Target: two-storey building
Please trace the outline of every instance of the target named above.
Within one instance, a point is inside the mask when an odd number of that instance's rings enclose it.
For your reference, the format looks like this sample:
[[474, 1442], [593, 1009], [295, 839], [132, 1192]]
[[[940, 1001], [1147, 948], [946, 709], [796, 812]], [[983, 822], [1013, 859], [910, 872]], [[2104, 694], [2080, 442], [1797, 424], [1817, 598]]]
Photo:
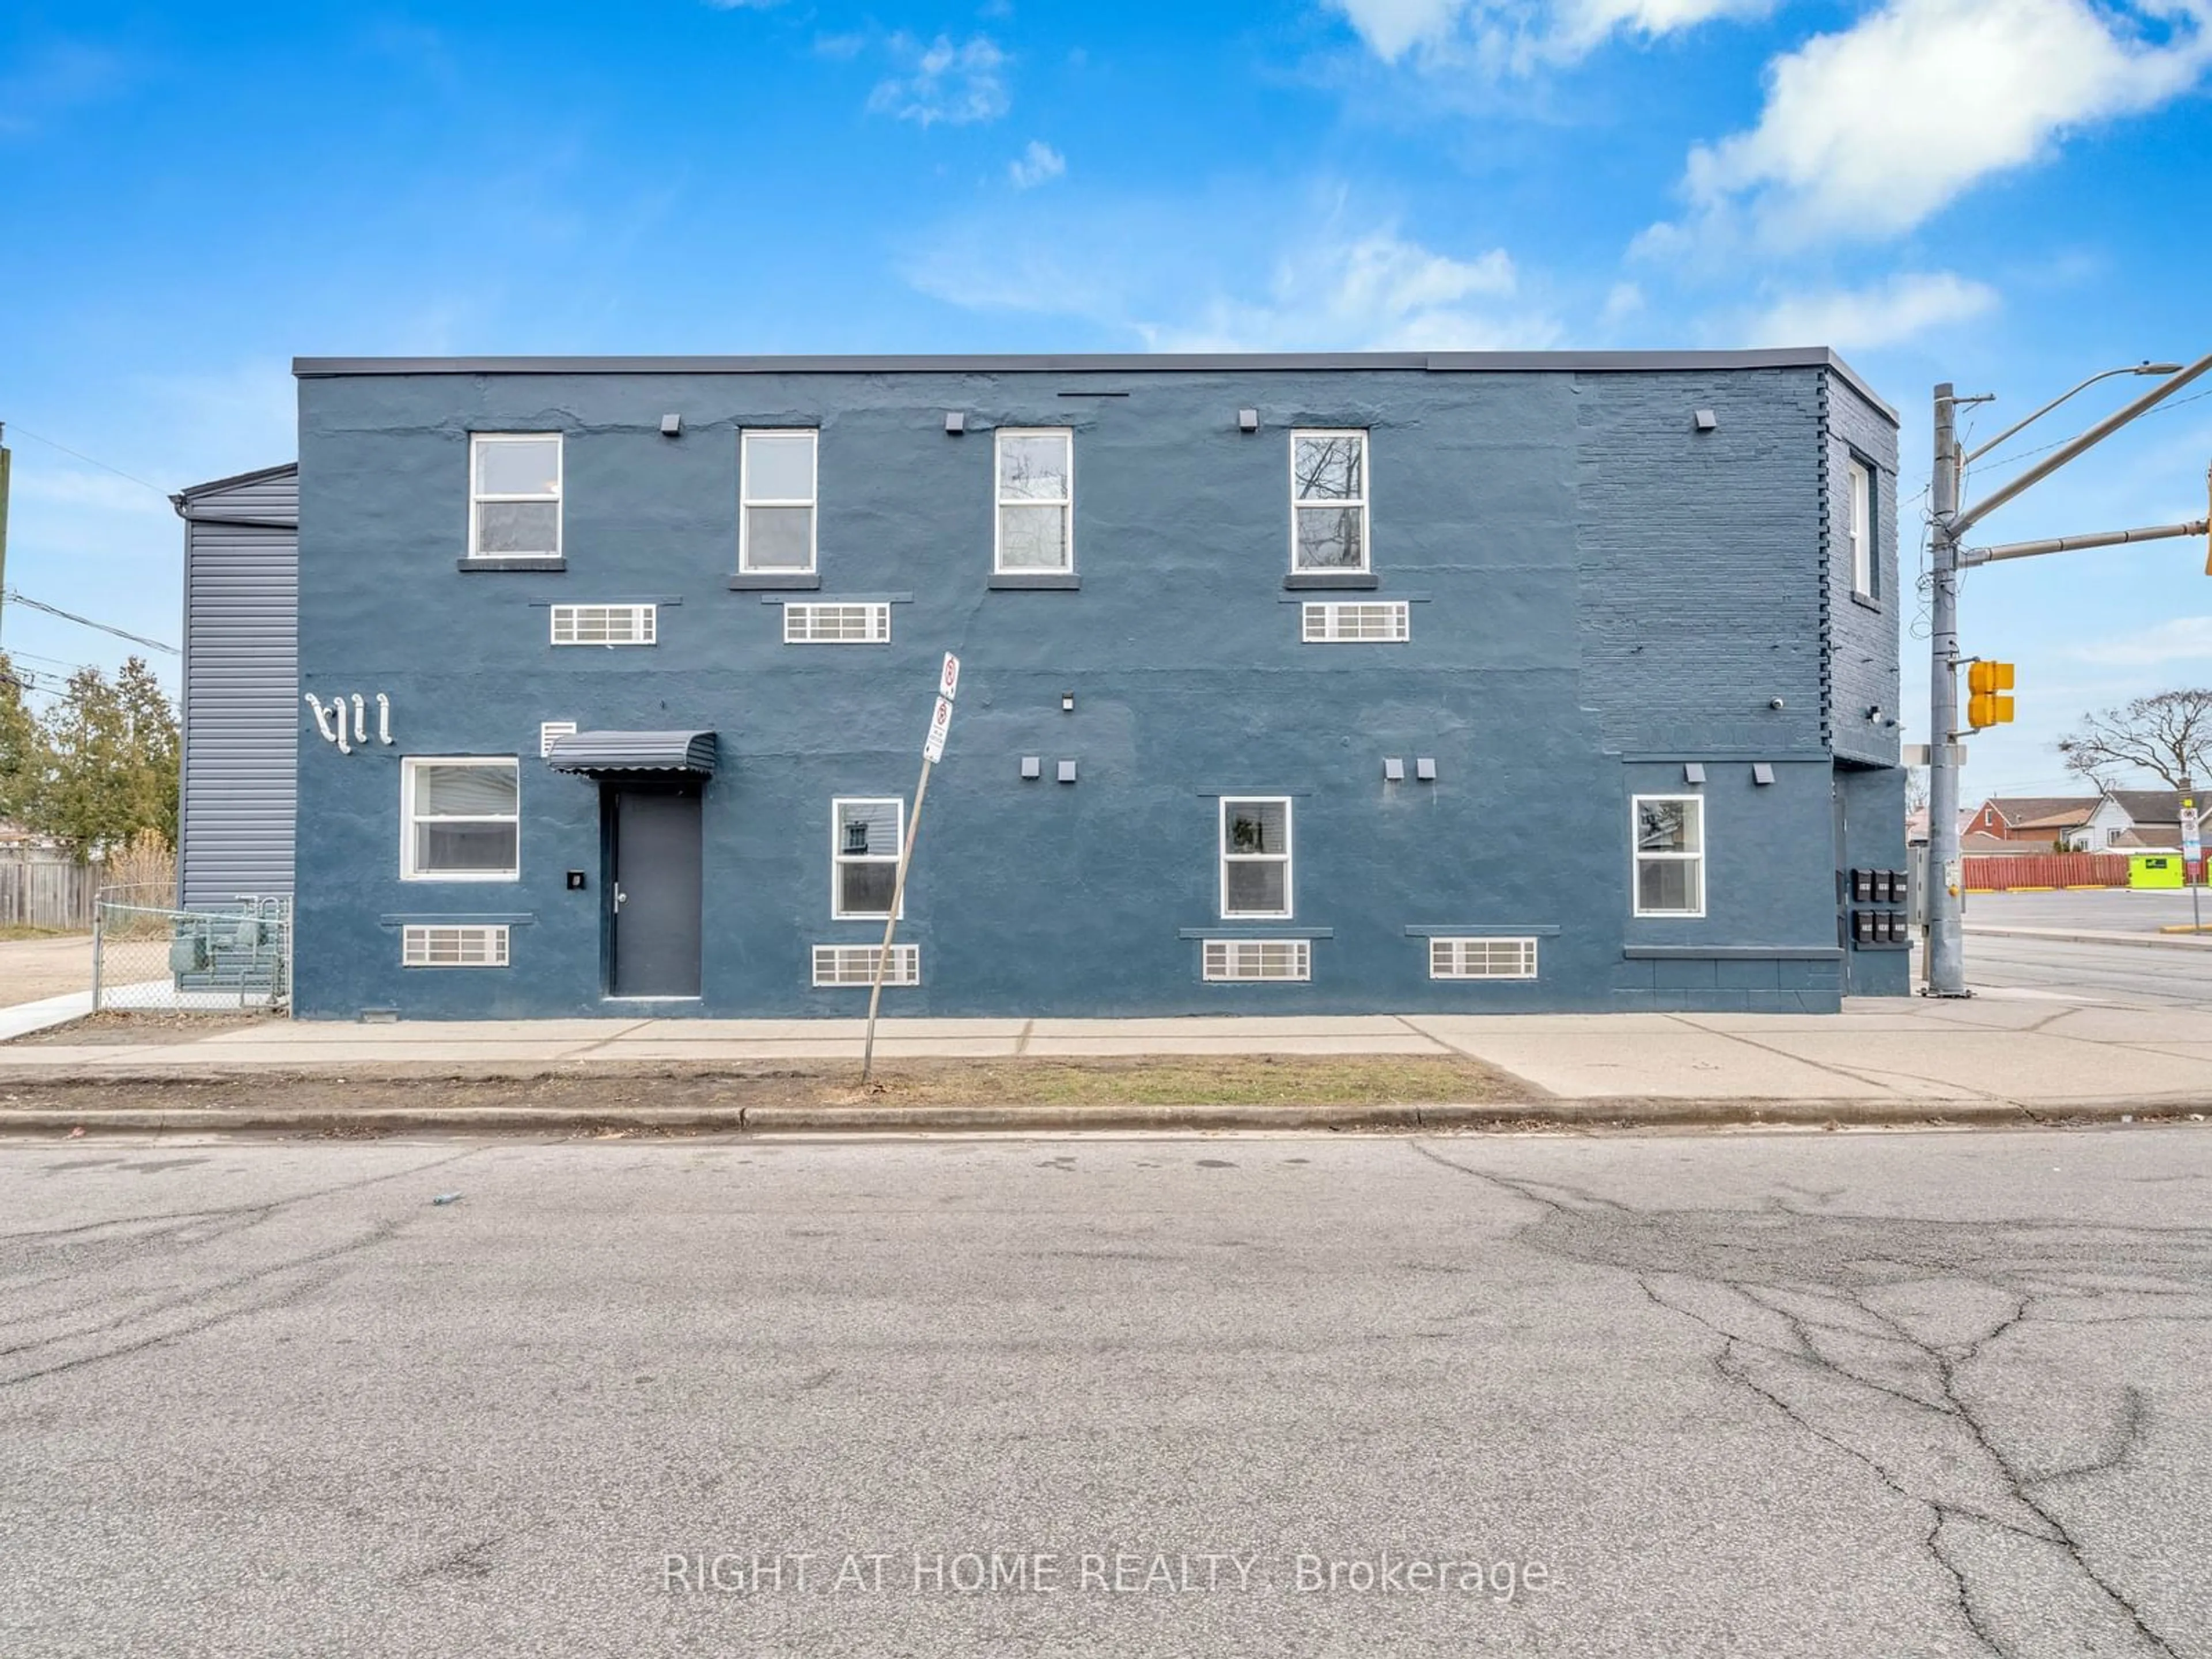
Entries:
[[1828, 351], [1016, 358], [301, 360], [295, 999], [301, 1016], [849, 1015], [866, 1003], [944, 653], [964, 665], [945, 757], [933, 775], [888, 977], [887, 1008], [914, 1015], [1810, 1008], [1907, 988], [1901, 931], [1856, 913], [1895, 901], [1848, 872], [1901, 867], [1894, 415]]

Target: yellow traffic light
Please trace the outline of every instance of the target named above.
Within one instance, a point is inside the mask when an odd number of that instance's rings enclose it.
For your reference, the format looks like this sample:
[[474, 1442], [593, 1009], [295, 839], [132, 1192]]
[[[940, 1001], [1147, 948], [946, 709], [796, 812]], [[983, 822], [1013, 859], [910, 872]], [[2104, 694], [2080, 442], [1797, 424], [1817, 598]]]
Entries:
[[1969, 664], [1968, 725], [1973, 730], [1982, 730], [2014, 720], [2014, 698], [2002, 694], [2011, 690], [2014, 684], [2014, 668], [2013, 664], [1984, 659]]

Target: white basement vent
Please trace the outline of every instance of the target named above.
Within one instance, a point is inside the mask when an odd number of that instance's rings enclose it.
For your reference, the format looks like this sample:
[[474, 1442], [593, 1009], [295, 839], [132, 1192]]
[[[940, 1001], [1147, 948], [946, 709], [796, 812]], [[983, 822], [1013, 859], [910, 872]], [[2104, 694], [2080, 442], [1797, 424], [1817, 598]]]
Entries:
[[[881, 945], [816, 945], [812, 950], [812, 982], [815, 987], [868, 987], [872, 984]], [[884, 981], [886, 986], [916, 986], [920, 983], [918, 945], [894, 945]]]
[[550, 757], [553, 745], [560, 738], [575, 735], [578, 729], [575, 721], [550, 721], [540, 724], [540, 748], [541, 758]]
[[656, 643], [658, 605], [651, 604], [598, 605], [557, 604], [551, 606], [551, 642], [556, 646], [649, 646]]
[[884, 643], [890, 641], [891, 605], [888, 603], [864, 602], [796, 602], [784, 605], [784, 643]]
[[1360, 602], [1307, 602], [1303, 606], [1303, 638], [1304, 642], [1404, 642], [1409, 641], [1410, 606], [1407, 601], [1364, 601]]
[[1439, 937], [1430, 939], [1431, 977], [1436, 980], [1533, 980], [1538, 976], [1538, 939], [1533, 937]]
[[502, 968], [509, 964], [509, 928], [505, 926], [465, 926], [411, 925], [403, 927], [403, 966], [412, 968]]
[[1209, 939], [1203, 942], [1203, 979], [1211, 981], [1305, 981], [1310, 979], [1310, 942], [1304, 939]]

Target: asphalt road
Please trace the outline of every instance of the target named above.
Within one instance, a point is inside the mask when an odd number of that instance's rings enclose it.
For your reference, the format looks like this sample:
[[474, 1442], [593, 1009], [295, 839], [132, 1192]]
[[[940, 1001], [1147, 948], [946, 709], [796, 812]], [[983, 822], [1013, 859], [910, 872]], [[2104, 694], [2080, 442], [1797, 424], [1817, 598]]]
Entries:
[[2212, 1127], [2093, 1132], [1448, 1139], [1243, 1138], [805, 1143], [229, 1143], [0, 1148], [0, 1654], [58, 1655], [1251, 1654], [2212, 1655]]
[[2197, 1007], [2212, 1006], [2212, 949], [2092, 945], [1967, 932], [1964, 941], [1969, 986], [2045, 993], [2074, 1000], [2150, 1006]]

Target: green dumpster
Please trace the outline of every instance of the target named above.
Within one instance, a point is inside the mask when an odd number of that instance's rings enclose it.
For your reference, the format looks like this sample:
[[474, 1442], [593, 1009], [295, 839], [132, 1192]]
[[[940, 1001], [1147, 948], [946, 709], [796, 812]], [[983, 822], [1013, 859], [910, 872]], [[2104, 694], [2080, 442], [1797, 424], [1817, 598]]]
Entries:
[[2184, 886], [2185, 860], [2179, 854], [2150, 854], [2136, 853], [2130, 855], [2129, 886], [2132, 889], [2179, 889]]

